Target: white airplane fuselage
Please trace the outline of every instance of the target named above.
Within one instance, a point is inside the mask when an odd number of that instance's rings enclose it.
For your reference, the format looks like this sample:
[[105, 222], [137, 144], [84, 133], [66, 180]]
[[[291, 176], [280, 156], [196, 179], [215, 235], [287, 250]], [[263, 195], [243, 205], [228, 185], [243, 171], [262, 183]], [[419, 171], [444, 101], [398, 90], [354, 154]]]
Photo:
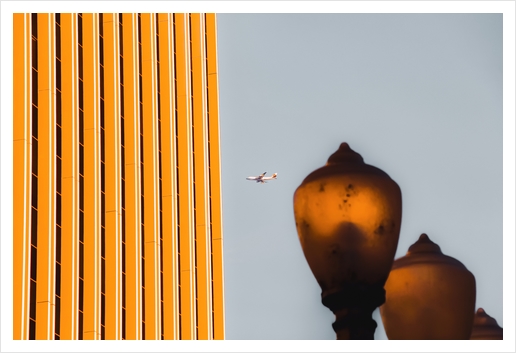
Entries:
[[251, 176], [246, 178], [246, 180], [252, 180], [257, 182], [258, 183], [266, 183], [266, 181], [277, 179], [277, 174], [279, 173], [275, 173], [270, 177], [265, 177], [266, 172], [264, 172], [264, 173], [258, 176]]

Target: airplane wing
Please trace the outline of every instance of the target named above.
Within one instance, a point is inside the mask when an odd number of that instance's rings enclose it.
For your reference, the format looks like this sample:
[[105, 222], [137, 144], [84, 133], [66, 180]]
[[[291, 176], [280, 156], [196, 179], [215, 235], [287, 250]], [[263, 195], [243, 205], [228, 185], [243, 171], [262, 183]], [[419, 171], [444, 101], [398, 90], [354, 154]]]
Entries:
[[262, 173], [261, 175], [257, 176], [252, 176], [245, 178], [248, 180], [256, 180], [258, 182], [262, 182], [260, 181], [265, 180], [269, 178], [264, 178], [264, 177], [266, 173], [266, 172]]

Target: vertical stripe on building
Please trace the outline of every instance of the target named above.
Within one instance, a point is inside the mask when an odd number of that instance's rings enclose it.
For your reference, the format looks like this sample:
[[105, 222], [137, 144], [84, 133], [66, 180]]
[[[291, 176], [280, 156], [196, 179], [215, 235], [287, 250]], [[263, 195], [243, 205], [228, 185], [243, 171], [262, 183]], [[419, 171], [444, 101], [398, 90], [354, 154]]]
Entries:
[[126, 339], [141, 339], [142, 316], [141, 309], [141, 255], [140, 248], [141, 240], [140, 181], [140, 128], [138, 77], [139, 79], [138, 60], [137, 14], [122, 14], [123, 30], [122, 38], [123, 44], [123, 74], [124, 100], [123, 104], [124, 116], [125, 174], [125, 199], [126, 259]]
[[62, 88], [61, 71], [62, 67], [61, 62], [61, 14], [55, 14], [55, 107], [55, 130], [56, 134], [55, 143], [56, 152], [55, 161], [55, 171], [56, 191], [55, 200], [56, 204], [55, 237], [55, 278], [54, 282], [55, 288], [55, 311], [54, 338], [60, 341], [61, 329], [60, 321], [61, 303], [61, 281], [62, 229], [62, 137], [62, 96], [61, 92]]
[[62, 251], [61, 272], [61, 301], [60, 338], [68, 340], [78, 338], [77, 332], [78, 314], [78, 286], [79, 282], [78, 269], [79, 227], [79, 207], [78, 144], [79, 111], [78, 102], [78, 69], [77, 14], [60, 14], [61, 38], [61, 134], [62, 168], [61, 217], [62, 221], [61, 234], [62, 239], [61, 244]]
[[38, 220], [37, 239], [37, 268], [36, 313], [37, 321], [36, 330], [36, 339], [54, 339], [54, 312], [55, 288], [53, 284], [55, 279], [55, 196], [55, 126], [54, 103], [55, 96], [54, 67], [55, 62], [53, 14], [38, 14], [37, 31], [38, 51], [37, 55], [38, 67], [38, 82], [37, 86], [38, 106], [38, 192], [38, 201], [37, 216]]
[[33, 169], [31, 161], [32, 149], [31, 113], [32, 109], [31, 82], [33, 64], [31, 54], [31, 49], [33, 41], [31, 27], [31, 16], [27, 14], [13, 14], [13, 31], [14, 35], [13, 46], [14, 51], [13, 70], [13, 149], [15, 157], [13, 161], [13, 190], [14, 194], [13, 203], [13, 248], [14, 252], [13, 257], [14, 270], [13, 275], [13, 309], [16, 314], [13, 318], [13, 339], [29, 339], [29, 327], [33, 327], [30, 312], [30, 290], [33, 286], [31, 276], [31, 222], [30, 224], [32, 210], [31, 185]]
[[209, 170], [210, 186], [211, 237], [212, 245], [212, 279], [214, 334], [214, 339], [224, 339], [224, 329], [225, 325], [224, 290], [223, 255], [222, 214], [221, 173], [220, 139], [219, 124], [218, 97], [218, 78], [217, 45], [216, 18], [215, 14], [206, 14], [206, 57], [208, 77], [207, 89], [208, 95], [209, 156], [210, 164]]
[[123, 66], [124, 62], [123, 57], [123, 18], [121, 13], [116, 18], [118, 26], [119, 44], [119, 54], [118, 58], [119, 62], [119, 68], [118, 72], [120, 82], [119, 86], [120, 96], [120, 102], [119, 106], [120, 110], [120, 148], [121, 190], [120, 189], [121, 205], [121, 258], [122, 290], [121, 337], [122, 339], [126, 339], [126, 321], [127, 313], [126, 309], [127, 305], [126, 296], [126, 242], [126, 236], [125, 232], [126, 226], [125, 201], [125, 195], [126, 191], [125, 186], [125, 132], [124, 89], [124, 73]]
[[160, 159], [162, 183], [161, 197], [162, 213], [167, 216], [162, 218], [162, 232], [163, 236], [162, 247], [162, 264], [163, 278], [162, 282], [163, 302], [163, 325], [162, 330], [164, 339], [176, 339], [180, 338], [179, 309], [178, 299], [179, 295], [178, 281], [177, 228], [176, 167], [176, 113], [174, 56], [173, 19], [173, 14], [158, 14], [158, 39], [159, 51], [158, 55], [159, 67], [159, 109], [161, 121], [160, 136], [161, 159]]
[[85, 291], [84, 287], [85, 283], [84, 279], [85, 255], [84, 245], [85, 239], [85, 224], [84, 205], [85, 193], [84, 170], [84, 68], [83, 31], [83, 19], [82, 14], [78, 14], [77, 24], [78, 42], [78, 74], [79, 78], [78, 87], [78, 98], [79, 110], [78, 114], [79, 120], [79, 141], [78, 145], [79, 157], [79, 245], [79, 264], [78, 268], [79, 284], [78, 288], [79, 292], [78, 319], [78, 339], [84, 339], [84, 313]]

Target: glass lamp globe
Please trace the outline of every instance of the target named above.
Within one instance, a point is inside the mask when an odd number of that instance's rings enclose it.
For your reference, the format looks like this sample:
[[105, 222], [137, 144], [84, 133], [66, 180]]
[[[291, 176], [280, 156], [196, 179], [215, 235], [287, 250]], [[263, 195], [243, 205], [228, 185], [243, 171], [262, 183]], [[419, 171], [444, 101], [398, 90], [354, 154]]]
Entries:
[[428, 340], [439, 339], [468, 340], [471, 334], [475, 307], [476, 291], [475, 279], [472, 273], [459, 261], [442, 253], [439, 246], [430, 240], [426, 234], [422, 234], [417, 242], [412, 245], [405, 256], [394, 261], [392, 269], [385, 285], [386, 295], [386, 302], [379, 308], [387, 337], [391, 340]]

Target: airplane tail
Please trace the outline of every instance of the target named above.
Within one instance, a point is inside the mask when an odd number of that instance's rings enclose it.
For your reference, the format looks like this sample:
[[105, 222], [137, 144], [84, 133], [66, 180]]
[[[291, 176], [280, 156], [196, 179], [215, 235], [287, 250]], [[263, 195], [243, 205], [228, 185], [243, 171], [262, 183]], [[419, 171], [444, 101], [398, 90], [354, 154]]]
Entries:
[[278, 174], [279, 173], [274, 173], [272, 176], [272, 178], [276, 179]]

